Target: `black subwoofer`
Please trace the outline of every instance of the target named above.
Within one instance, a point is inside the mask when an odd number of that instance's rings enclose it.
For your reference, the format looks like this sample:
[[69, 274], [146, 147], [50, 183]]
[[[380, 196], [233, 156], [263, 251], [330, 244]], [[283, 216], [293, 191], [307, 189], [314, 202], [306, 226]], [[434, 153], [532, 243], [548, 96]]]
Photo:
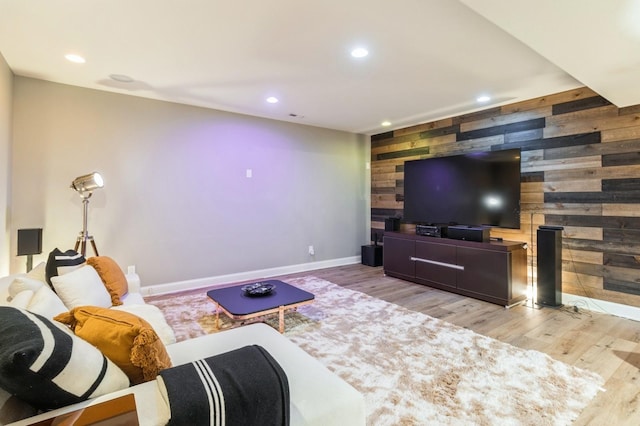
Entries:
[[537, 232], [537, 303], [542, 306], [557, 307], [562, 306], [562, 235], [563, 227], [545, 226], [540, 226]]

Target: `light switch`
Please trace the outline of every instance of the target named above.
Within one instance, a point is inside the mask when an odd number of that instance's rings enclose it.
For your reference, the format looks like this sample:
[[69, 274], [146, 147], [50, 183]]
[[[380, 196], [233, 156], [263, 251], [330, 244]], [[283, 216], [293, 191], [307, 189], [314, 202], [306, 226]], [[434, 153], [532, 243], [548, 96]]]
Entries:
[[246, 169], [246, 178], [252, 178], [252, 169]]

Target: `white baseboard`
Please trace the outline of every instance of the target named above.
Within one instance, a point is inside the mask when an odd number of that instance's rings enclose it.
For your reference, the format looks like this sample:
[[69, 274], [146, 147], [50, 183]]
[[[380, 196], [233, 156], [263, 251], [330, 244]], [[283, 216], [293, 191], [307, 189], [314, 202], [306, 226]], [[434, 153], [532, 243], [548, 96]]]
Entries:
[[334, 267], [360, 263], [362, 258], [358, 256], [351, 257], [286, 266], [231, 274], [218, 276], [201, 278], [176, 282], [146, 286], [141, 286], [141, 292], [142, 296], [160, 295], [189, 290], [250, 280], [256, 280], [264, 278], [290, 274]]
[[566, 293], [562, 293], [562, 301], [565, 306], [577, 306], [578, 308], [612, 315], [637, 321], [640, 321], [640, 308], [633, 306], [627, 305], [585, 297], [575, 295]]

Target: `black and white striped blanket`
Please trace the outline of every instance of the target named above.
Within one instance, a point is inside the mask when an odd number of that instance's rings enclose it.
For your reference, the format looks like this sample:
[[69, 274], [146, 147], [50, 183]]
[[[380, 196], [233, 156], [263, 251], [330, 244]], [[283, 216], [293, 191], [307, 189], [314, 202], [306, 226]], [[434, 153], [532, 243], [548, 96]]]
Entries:
[[253, 345], [183, 365], [161, 371], [158, 377], [159, 388], [169, 402], [171, 413], [170, 425], [209, 425], [213, 426], [260, 425], [289, 426], [289, 387], [286, 375], [275, 359], [261, 346]]

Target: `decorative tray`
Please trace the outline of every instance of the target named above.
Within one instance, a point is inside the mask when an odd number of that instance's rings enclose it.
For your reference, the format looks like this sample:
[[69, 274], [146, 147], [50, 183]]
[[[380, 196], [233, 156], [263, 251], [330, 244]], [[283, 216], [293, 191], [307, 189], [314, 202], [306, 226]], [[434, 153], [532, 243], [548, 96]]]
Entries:
[[253, 297], [257, 297], [269, 295], [276, 288], [275, 284], [267, 282], [258, 282], [241, 287], [241, 290], [248, 296]]

